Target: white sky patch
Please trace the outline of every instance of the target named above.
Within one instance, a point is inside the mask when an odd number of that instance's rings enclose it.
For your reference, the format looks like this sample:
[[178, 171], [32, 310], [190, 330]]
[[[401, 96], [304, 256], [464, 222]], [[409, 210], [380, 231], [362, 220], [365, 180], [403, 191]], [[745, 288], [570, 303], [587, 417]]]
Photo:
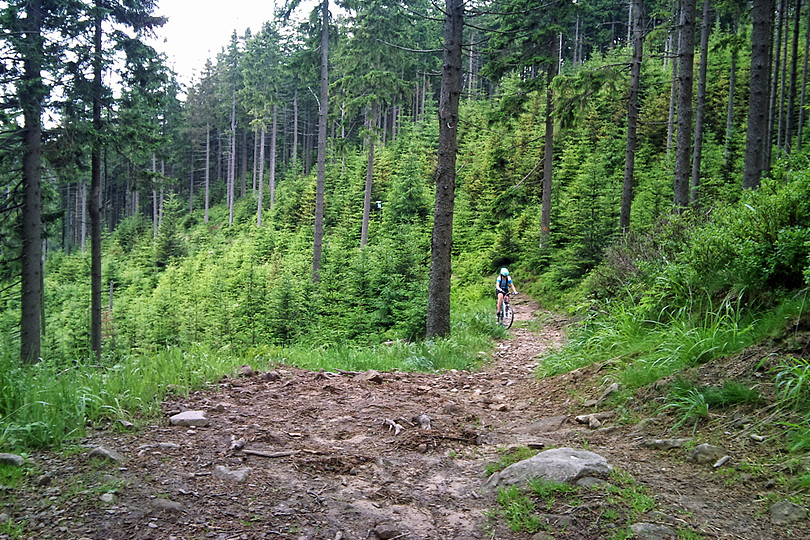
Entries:
[[[241, 37], [248, 27], [255, 34], [265, 22], [273, 20], [276, 3], [281, 5], [283, 0], [158, 0], [156, 15], [168, 17], [168, 22], [156, 32], [156, 39], [151, 42], [157, 50], [167, 55], [169, 66], [177, 73], [181, 84], [188, 85], [202, 72], [208, 58], [214, 60], [219, 52], [227, 46], [234, 31]], [[317, 0], [304, 0], [294, 13], [294, 17], [299, 20], [308, 17]]]

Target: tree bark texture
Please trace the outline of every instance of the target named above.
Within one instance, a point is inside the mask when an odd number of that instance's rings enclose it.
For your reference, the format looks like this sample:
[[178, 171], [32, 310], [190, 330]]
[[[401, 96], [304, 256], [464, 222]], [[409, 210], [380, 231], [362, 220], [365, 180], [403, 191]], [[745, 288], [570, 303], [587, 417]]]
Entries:
[[752, 189], [759, 187], [762, 175], [767, 166], [765, 159], [766, 147], [770, 147], [769, 126], [769, 87], [771, 32], [773, 20], [773, 0], [754, 0], [752, 16], [753, 21], [748, 123], [746, 138], [746, 148], [743, 183], [743, 188]]
[[41, 239], [42, 235], [41, 176], [41, 124], [42, 100], [47, 92], [41, 79], [43, 49], [42, 28], [42, 1], [31, 0], [25, 4], [26, 17], [22, 24], [22, 45], [25, 49], [23, 53], [23, 72], [18, 88], [18, 96], [23, 115], [23, 154], [22, 158], [24, 203], [22, 209], [21, 334], [21, 361], [29, 363], [37, 362], [41, 355], [41, 337], [40, 304], [42, 289]]
[[278, 125], [278, 107], [275, 103], [272, 108], [272, 118], [269, 155], [269, 177], [270, 199], [270, 210], [274, 208], [275, 199], [276, 177], [276, 153]]
[[793, 126], [795, 122], [795, 102], [798, 64], [798, 51], [801, 13], [801, 0], [796, 0], [796, 4], [794, 16], [794, 24], [792, 36], [792, 47], [790, 77], [788, 93], [788, 103], [786, 113], [785, 152], [790, 155], [793, 135]]
[[97, 361], [101, 358], [102, 338], [101, 340], [102, 281], [101, 194], [101, 133], [102, 129], [101, 106], [102, 82], [102, 8], [97, 0], [96, 5], [94, 39], [92, 116], [94, 133], [91, 155], [91, 179], [90, 192], [87, 203], [91, 233], [91, 319], [90, 323], [91, 349]]
[[329, 0], [322, 0], [321, 8], [322, 12], [321, 49], [320, 97], [318, 127], [317, 166], [316, 192], [313, 243], [312, 281], [317, 283], [320, 279], [320, 273], [324, 231], [323, 230], [325, 183], [325, 167], [329, 93], [328, 92], [328, 56], [329, 34], [328, 24], [329, 20]]
[[361, 229], [360, 247], [364, 247], [368, 241], [368, 233], [370, 216], [371, 198], [371, 194], [373, 182], [373, 172], [375, 145], [375, 139], [372, 133], [374, 112], [372, 111], [367, 111], [366, 123], [366, 127], [368, 131], [367, 142], [368, 150], [366, 174], [364, 193], [363, 209]]
[[694, 143], [692, 159], [691, 186], [690, 204], [694, 205], [698, 204], [701, 169], [706, 96], [709, 34], [711, 28], [709, 19], [710, 13], [710, 0], [703, 0], [703, 4], [701, 24], [700, 53], [700, 62], [694, 133]]
[[263, 223], [263, 205], [264, 183], [263, 179], [264, 175], [265, 147], [265, 140], [266, 128], [264, 122], [262, 122], [260, 135], [259, 158], [258, 183], [257, 223], [257, 227], [261, 227]]
[[[769, 170], [772, 159], [772, 154], [774, 127], [776, 120], [776, 102], [778, 94], [778, 84], [781, 65], [781, 57], [782, 33], [784, 17], [785, 0], [779, 0], [777, 15], [775, 40], [769, 43], [769, 51], [771, 51], [771, 47], [776, 47], [772, 57], [769, 56], [769, 63], [772, 70], [771, 77], [769, 82], [770, 88], [769, 100], [767, 110], [767, 132], [768, 144], [764, 146], [763, 162], [762, 167], [763, 170]], [[753, 57], [754, 53], [753, 48], [753, 33], [756, 30], [752, 30], [752, 66], [751, 70], [753, 73]], [[756, 3], [753, 10], [756, 11]], [[773, 14], [771, 20], [773, 25]]]
[[[544, 247], [547, 243], [550, 230], [552, 186], [553, 165], [552, 167], [554, 127], [552, 82], [557, 73], [559, 62], [553, 62], [548, 65], [546, 94], [543, 173], [540, 248]], [[552, 38], [551, 58], [557, 58], [559, 50], [557, 38]]]
[[632, 5], [633, 15], [633, 53], [631, 65], [631, 75], [628, 102], [628, 124], [622, 197], [620, 216], [620, 229], [624, 234], [629, 230], [630, 222], [630, 213], [632, 204], [634, 188], [634, 168], [637, 139], [637, 126], [639, 111], [639, 89], [643, 47], [643, 0], [633, 0]]
[[205, 184], [204, 189], [205, 189], [204, 200], [204, 223], [208, 224], [209, 220], [210, 192], [210, 152], [211, 148], [210, 139], [210, 126], [206, 126], [206, 139], [205, 162], [205, 169], [204, 180]]
[[682, 211], [689, 203], [689, 178], [691, 170], [691, 152], [692, 118], [693, 114], [692, 99], [696, 0], [684, 0], [681, 11], [678, 83], [678, 107], [677, 130], [675, 163], [673, 204], [676, 211]]
[[801, 151], [802, 145], [802, 134], [804, 125], [805, 111], [804, 112], [807, 85], [808, 71], [808, 54], [810, 54], [810, 15], [807, 17], [808, 23], [806, 30], [803, 61], [803, 71], [801, 87], [801, 92], [799, 104], [799, 116], [797, 130], [797, 144], [796, 142], [797, 151]]
[[450, 291], [452, 236], [452, 227], [454, 208], [459, 98], [462, 90], [462, 32], [464, 23], [463, 0], [445, 0], [446, 15], [444, 30], [443, 65], [439, 109], [439, 135], [434, 216], [431, 244], [431, 265], [426, 334], [428, 339], [448, 335], [450, 331]]

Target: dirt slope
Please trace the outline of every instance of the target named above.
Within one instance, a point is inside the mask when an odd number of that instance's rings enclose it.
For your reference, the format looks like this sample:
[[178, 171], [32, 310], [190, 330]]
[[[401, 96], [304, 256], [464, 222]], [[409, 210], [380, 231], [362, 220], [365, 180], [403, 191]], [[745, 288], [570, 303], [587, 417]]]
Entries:
[[[603, 382], [598, 373], [574, 373], [538, 382], [532, 375], [540, 354], [563, 340], [563, 320], [546, 315], [538, 333], [528, 330], [537, 306], [524, 300], [517, 302], [513, 338], [500, 343], [492, 361], [480, 372], [449, 372], [438, 374], [380, 373], [315, 373], [289, 368], [223, 381], [218, 392], [199, 393], [165, 405], [166, 416], [185, 410], [204, 410], [211, 422], [207, 427], [171, 427], [168, 421], [132, 433], [96, 432], [84, 442], [88, 445], [102, 445], [120, 452], [126, 459], [120, 463], [91, 460], [84, 454], [69, 456], [41, 454], [31, 457], [39, 472], [23, 489], [0, 491], [0, 511], [16, 521], [26, 520], [26, 538], [156, 539], [254, 539], [262, 538], [351, 539], [372, 538], [435, 539], [532, 538], [532, 534], [514, 532], [486, 513], [495, 506], [494, 495], [484, 487], [486, 463], [496, 462], [503, 448], [530, 443], [587, 448], [602, 455], [647, 488], [677, 529], [700, 531], [704, 538], [798, 538], [809, 533], [806, 526], [790, 529], [770, 525], [763, 482], [727, 483], [710, 467], [687, 464], [680, 454], [642, 449], [639, 442], [648, 436], [628, 426], [606, 424], [607, 429], [589, 430], [571, 417], [588, 411], [580, 405], [582, 394], [598, 397]], [[548, 528], [549, 538], [604, 538], [611, 525], [601, 522], [596, 499], [584, 497], [580, 506], [553, 509], [568, 516], [565, 528]]]

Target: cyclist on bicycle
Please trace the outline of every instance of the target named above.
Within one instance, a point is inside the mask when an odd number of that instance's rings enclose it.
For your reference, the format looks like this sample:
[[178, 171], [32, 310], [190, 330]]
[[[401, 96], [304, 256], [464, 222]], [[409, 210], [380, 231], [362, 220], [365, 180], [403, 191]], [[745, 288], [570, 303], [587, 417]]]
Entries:
[[504, 296], [509, 293], [510, 286], [514, 295], [518, 294], [510, 276], [507, 268], [502, 268], [500, 271], [500, 275], [496, 278], [496, 282], [495, 284], [497, 296], [497, 311], [496, 315], [499, 315], [501, 312]]

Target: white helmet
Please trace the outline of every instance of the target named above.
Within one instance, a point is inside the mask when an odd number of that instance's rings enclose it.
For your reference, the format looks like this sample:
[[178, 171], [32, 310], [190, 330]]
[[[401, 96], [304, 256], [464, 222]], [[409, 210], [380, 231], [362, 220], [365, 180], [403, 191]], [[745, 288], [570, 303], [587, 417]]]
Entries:
[[507, 268], [503, 268], [500, 270], [500, 274], [504, 276], [508, 276], [509, 274], [509, 272]]

